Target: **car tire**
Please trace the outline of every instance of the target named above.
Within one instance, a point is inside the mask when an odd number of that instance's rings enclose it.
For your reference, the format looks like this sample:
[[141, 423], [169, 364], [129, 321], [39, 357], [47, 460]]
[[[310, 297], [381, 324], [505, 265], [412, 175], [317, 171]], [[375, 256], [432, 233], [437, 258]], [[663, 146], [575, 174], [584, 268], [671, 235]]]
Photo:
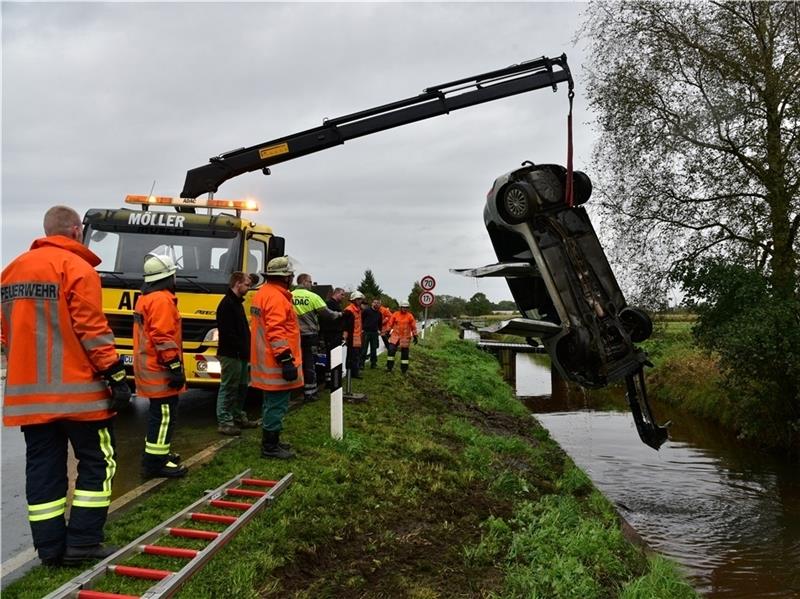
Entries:
[[519, 224], [529, 220], [534, 211], [534, 203], [536, 196], [536, 192], [530, 184], [522, 181], [518, 181], [510, 184], [503, 189], [498, 206], [499, 211], [504, 220], [511, 224]]
[[573, 176], [573, 205], [576, 206], [582, 205], [588, 201], [592, 193], [592, 184], [590, 178], [583, 171], [574, 171]]
[[652, 321], [647, 313], [638, 308], [626, 307], [620, 312], [619, 317], [625, 329], [634, 343], [639, 343], [644, 341], [652, 335], [653, 329]]

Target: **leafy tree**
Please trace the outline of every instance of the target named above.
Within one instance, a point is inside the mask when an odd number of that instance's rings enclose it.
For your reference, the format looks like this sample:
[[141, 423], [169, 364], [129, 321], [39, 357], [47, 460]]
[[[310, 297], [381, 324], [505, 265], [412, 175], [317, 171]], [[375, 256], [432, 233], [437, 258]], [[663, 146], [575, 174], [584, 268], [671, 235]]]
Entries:
[[383, 296], [384, 292], [376, 282], [373, 273], [370, 269], [366, 269], [364, 275], [364, 277], [358, 286], [357, 289], [369, 299], [379, 298]]
[[410, 305], [410, 311], [415, 314], [420, 314], [423, 309], [419, 303], [419, 297], [423, 290], [416, 280], [413, 285], [412, 290], [408, 296], [408, 301]]
[[619, 244], [615, 245], [624, 263], [632, 264], [637, 281], [646, 291], [663, 291], [670, 281], [663, 275], [702, 257], [726, 257], [769, 278], [772, 294], [786, 302], [796, 294], [798, 256], [800, 137], [797, 126], [800, 109], [800, 4], [789, 2], [661, 2], [640, 0], [616, 3], [593, 2], [584, 29], [591, 39], [588, 91], [602, 131], [595, 152], [595, 168], [600, 177], [601, 200]]
[[466, 308], [467, 302], [462, 298], [444, 294], [436, 296], [436, 302], [429, 311], [429, 315], [433, 318], [454, 318], [466, 313]]
[[800, 4], [789, 2], [656, 2], [639, 0], [614, 3], [594, 2], [584, 28], [591, 41], [589, 96], [602, 131], [594, 153], [602, 206], [616, 240], [615, 250], [646, 296], [657, 299], [672, 284], [680, 282], [699, 312], [697, 341], [718, 354], [738, 421], [744, 435], [755, 436], [770, 430], [783, 439], [793, 427], [800, 433], [800, 398], [798, 394], [800, 308], [797, 294], [800, 214]]
[[478, 292], [473, 295], [468, 302], [466, 307], [467, 315], [476, 316], [491, 314], [493, 307], [491, 302], [484, 293]]
[[774, 440], [777, 445], [789, 446], [794, 435], [800, 434], [800, 310], [797, 302], [778, 299], [766, 279], [753, 268], [710, 259], [682, 273], [688, 301], [699, 317], [693, 331], [697, 341], [717, 354], [734, 413], [731, 415], [742, 437]]
[[517, 311], [518, 309], [515, 301], [511, 300], [502, 300], [494, 305], [494, 309], [501, 311]]

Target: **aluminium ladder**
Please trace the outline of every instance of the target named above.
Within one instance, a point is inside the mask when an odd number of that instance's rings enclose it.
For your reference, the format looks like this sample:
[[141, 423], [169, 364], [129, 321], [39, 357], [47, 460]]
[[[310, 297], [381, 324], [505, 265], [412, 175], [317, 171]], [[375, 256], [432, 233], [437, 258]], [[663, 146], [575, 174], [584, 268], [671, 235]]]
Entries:
[[[214, 490], [207, 492], [202, 498], [155, 527], [115, 553], [47, 595], [44, 599], [62, 599], [66, 598], [89, 599], [151, 599], [170, 597], [250, 520], [269, 503], [282, 493], [292, 481], [292, 472], [277, 481], [248, 478], [251, 471], [248, 469]], [[93, 583], [108, 574], [159, 581], [140, 596], [126, 595], [92, 590]], [[123, 565], [123, 561], [139, 553], [188, 559], [184, 567], [177, 571], [161, 570]], [[204, 549], [200, 550], [171, 547], [153, 544], [158, 538], [170, 536], [211, 541]], [[228, 525], [220, 532], [176, 527], [186, 521], [205, 522]], [[221, 509], [239, 511], [240, 516], [234, 516], [206, 513], [199, 509], [206, 506]], [[243, 485], [270, 489], [268, 491], [242, 488]], [[246, 498], [256, 499], [252, 503], [241, 500]], [[240, 498], [238, 502], [224, 497]]]

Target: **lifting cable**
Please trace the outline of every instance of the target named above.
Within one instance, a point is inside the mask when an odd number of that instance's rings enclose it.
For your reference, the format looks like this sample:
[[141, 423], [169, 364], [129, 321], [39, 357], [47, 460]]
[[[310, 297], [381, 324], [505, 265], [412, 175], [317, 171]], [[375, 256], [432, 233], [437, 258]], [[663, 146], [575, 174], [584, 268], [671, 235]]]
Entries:
[[568, 94], [569, 110], [567, 120], [567, 167], [565, 190], [565, 200], [568, 207], [572, 208], [574, 204], [573, 189], [573, 135], [572, 124], [573, 104], [574, 92], [571, 84]]

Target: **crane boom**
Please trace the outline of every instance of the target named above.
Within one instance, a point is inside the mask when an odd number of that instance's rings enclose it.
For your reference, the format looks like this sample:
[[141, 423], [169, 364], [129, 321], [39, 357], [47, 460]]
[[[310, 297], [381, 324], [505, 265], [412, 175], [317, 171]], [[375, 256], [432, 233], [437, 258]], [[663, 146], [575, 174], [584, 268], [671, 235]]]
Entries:
[[554, 58], [543, 57], [478, 75], [427, 88], [420, 95], [333, 119], [325, 120], [321, 126], [256, 145], [227, 152], [211, 158], [209, 163], [187, 171], [181, 198], [195, 198], [204, 193], [215, 193], [221, 184], [234, 177], [342, 144], [346, 141], [437, 116], [471, 106], [551, 86], [555, 92], [558, 83], [567, 83], [571, 90], [574, 84], [565, 55]]

